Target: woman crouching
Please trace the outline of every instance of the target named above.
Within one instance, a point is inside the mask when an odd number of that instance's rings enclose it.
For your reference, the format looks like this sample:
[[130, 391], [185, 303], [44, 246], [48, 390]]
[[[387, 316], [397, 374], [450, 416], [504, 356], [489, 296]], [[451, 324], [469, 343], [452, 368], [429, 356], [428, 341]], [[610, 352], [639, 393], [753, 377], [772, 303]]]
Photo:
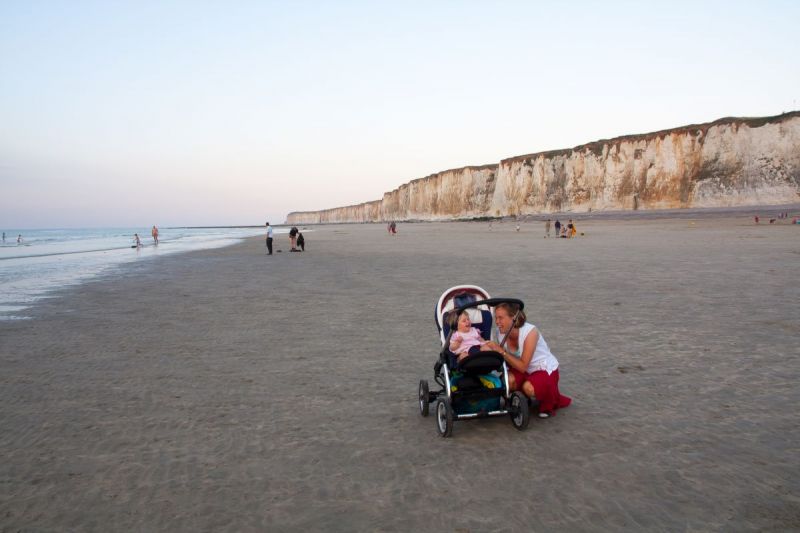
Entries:
[[505, 343], [506, 347], [501, 346], [494, 340], [485, 344], [481, 349], [495, 351], [501, 354], [509, 367], [509, 385], [511, 390], [521, 389], [529, 398], [536, 398], [539, 402], [539, 417], [546, 418], [553, 415], [556, 409], [566, 407], [571, 404], [571, 398], [560, 394], [558, 387], [559, 378], [558, 361], [550, 351], [548, 345], [535, 326], [527, 322], [526, 316], [517, 304], [501, 303], [495, 309], [495, 322], [501, 336], [507, 335]]

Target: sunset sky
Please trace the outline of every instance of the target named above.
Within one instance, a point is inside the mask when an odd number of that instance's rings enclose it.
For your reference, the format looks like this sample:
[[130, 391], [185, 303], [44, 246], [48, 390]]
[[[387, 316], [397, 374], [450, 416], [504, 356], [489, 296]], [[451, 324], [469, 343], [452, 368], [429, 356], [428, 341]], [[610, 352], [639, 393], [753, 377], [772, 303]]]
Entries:
[[281, 222], [289, 211], [322, 209], [373, 200], [408, 181], [446, 169], [492, 163], [510, 156], [573, 146], [602, 138], [652, 131], [731, 116], [768, 116], [796, 109], [800, 100], [800, 2], [512, 2], [445, 1], [441, 2], [71, 2], [7, 1], [0, 3], [0, 226], [18, 228], [163, 225], [260, 224], [267, 220]]

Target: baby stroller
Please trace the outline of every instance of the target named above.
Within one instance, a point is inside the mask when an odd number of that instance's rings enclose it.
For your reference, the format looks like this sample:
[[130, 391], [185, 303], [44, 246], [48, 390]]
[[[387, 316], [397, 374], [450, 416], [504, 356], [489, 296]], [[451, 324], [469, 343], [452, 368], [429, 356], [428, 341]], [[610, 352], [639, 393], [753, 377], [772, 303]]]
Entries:
[[492, 307], [504, 302], [525, 305], [520, 300], [507, 298], [491, 298], [485, 290], [475, 285], [459, 285], [446, 290], [438, 300], [435, 310], [435, 321], [440, 336], [441, 348], [438, 359], [434, 367], [434, 379], [441, 389], [437, 391], [430, 391], [428, 381], [422, 379], [419, 384], [419, 408], [422, 416], [428, 416], [431, 402], [436, 404], [436, 428], [441, 437], [451, 437], [455, 421], [509, 414], [514, 427], [519, 430], [525, 429], [529, 422], [529, 406], [527, 397], [520, 391], [510, 392], [508, 382], [508, 369], [501, 354], [493, 351], [481, 351], [465, 357], [460, 361], [449, 349], [451, 335], [455, 329], [458, 316], [465, 310], [469, 313], [472, 326], [479, 330], [483, 339], [490, 339], [493, 322]]

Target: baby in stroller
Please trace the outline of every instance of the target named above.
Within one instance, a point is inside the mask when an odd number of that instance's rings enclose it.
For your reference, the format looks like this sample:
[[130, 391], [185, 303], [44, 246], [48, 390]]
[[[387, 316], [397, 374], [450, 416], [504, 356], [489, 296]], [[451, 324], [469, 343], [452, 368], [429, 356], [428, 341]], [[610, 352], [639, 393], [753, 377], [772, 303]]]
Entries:
[[473, 355], [480, 351], [482, 345], [486, 343], [486, 340], [482, 338], [479, 330], [473, 327], [468, 313], [465, 309], [458, 315], [457, 322], [457, 330], [451, 335], [449, 348], [457, 357], [459, 362], [469, 355]]

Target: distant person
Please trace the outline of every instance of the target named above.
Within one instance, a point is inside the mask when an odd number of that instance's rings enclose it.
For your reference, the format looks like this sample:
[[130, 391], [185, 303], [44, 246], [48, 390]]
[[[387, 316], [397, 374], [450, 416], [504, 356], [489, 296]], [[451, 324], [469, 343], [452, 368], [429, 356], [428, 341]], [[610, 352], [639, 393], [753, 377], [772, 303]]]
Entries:
[[394, 221], [392, 221], [390, 225], [390, 229], [391, 235], [395, 235], [397, 232], [396, 226], [396, 222]]
[[159, 232], [158, 228], [154, 225], [151, 231], [151, 234], [155, 244], [157, 245], [159, 242], [158, 238], [159, 236]]
[[20, 245], [23, 243], [23, 239], [21, 235], [22, 234], [19, 234], [17, 240], [17, 244]]
[[290, 230], [289, 234], [290, 244], [291, 246], [290, 251], [292, 252], [296, 252], [297, 250], [296, 246], [297, 240], [297, 235], [299, 231], [296, 227], [292, 227]]
[[569, 224], [570, 232], [570, 236], [571, 238], [576, 236], [577, 234], [577, 228], [575, 223], [570, 219]]
[[4, 231], [2, 234], [2, 242], [5, 243], [6, 241], [6, 234]]
[[560, 235], [561, 226], [562, 226], [559, 220], [557, 218], [554, 225], [554, 226], [556, 237], [559, 237]]
[[138, 235], [138, 233], [135, 233], [134, 236], [134, 243], [136, 248], [140, 248], [142, 246], [140, 238]]
[[561, 229], [559, 237], [562, 238], [568, 238], [568, 231], [566, 226], [562, 226]]
[[267, 255], [273, 255], [273, 228], [271, 227], [269, 222], [266, 222], [266, 243]]
[[305, 250], [305, 241], [304, 237], [302, 233], [298, 231], [297, 238], [297, 245], [299, 246], [300, 250], [304, 252]]
[[392, 234], [391, 225], [391, 221], [390, 221], [388, 222], [387, 223], [387, 233], [391, 235]]
[[545, 238], [549, 238], [550, 237], [551, 227], [551, 220], [552, 219], [548, 218], [545, 223]]
[[754, 217], [755, 224], [759, 224], [759, 216], [757, 215], [755, 216]]
[[515, 226], [515, 231], [518, 232], [520, 231], [520, 225], [518, 221]]

